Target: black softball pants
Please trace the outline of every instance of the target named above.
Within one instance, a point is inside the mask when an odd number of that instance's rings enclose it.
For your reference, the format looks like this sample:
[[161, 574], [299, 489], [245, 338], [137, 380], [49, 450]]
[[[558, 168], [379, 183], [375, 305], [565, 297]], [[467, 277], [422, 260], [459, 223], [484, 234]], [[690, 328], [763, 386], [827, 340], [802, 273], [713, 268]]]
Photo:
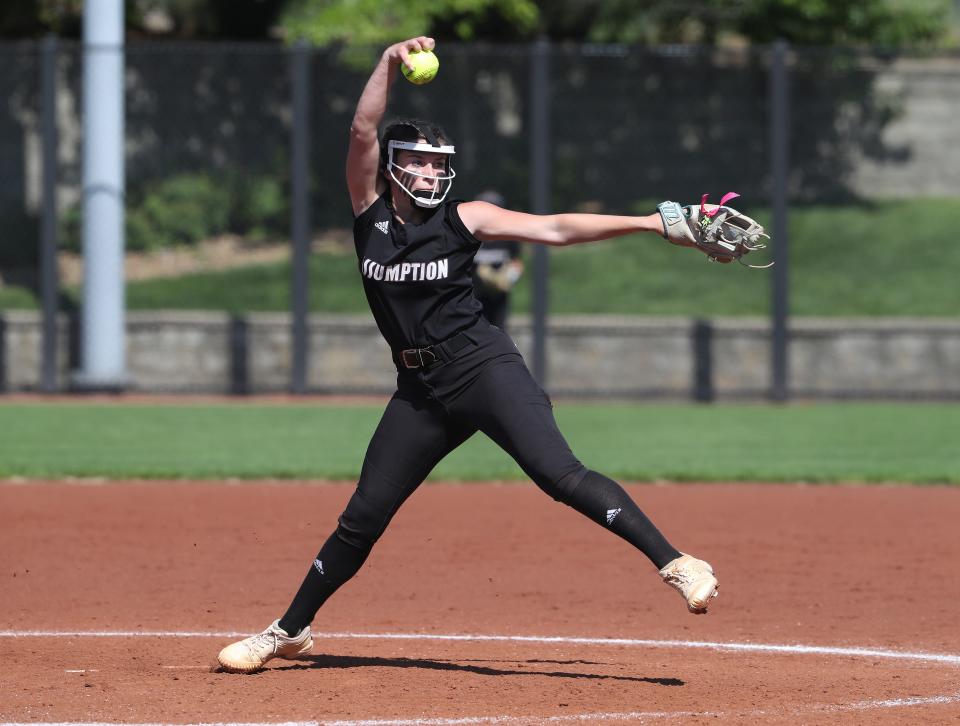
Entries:
[[390, 400], [368, 447], [358, 485], [341, 517], [337, 528], [321, 550], [281, 624], [291, 634], [310, 623], [325, 599], [356, 573], [398, 509], [443, 458], [479, 430], [510, 454], [535, 484], [554, 499], [566, 503], [643, 551], [659, 569], [679, 555], [617, 483], [598, 473], [587, 469], [574, 455], [557, 426], [549, 398], [532, 377], [519, 353], [500, 355], [487, 363], [466, 388], [440, 403], [428, 381], [407, 379]]

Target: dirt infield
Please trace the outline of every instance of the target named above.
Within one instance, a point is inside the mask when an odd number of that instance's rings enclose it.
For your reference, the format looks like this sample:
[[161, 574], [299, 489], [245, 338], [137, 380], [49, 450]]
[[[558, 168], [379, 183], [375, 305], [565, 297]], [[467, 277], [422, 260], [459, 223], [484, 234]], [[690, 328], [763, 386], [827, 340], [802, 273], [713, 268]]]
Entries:
[[360, 574], [329, 602], [315, 621], [314, 656], [299, 662], [278, 661], [258, 676], [238, 676], [213, 671], [216, 652], [238, 634], [258, 631], [280, 615], [353, 489], [349, 483], [19, 483], [0, 483], [0, 644], [6, 657], [0, 692], [0, 722], [453, 724], [622, 723], [960, 723], [960, 576], [960, 488], [630, 485], [631, 494], [677, 545], [712, 560], [721, 580], [721, 594], [707, 617], [688, 615], [679, 597], [659, 582], [653, 567], [622, 542], [527, 485], [425, 485], [404, 507]]

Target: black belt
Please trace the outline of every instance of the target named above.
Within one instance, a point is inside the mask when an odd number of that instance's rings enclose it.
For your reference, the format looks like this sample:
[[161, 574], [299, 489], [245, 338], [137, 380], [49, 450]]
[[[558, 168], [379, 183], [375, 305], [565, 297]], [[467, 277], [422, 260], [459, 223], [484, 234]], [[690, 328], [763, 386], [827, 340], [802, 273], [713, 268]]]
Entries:
[[427, 347], [406, 349], [396, 353], [396, 361], [398, 366], [408, 369], [418, 369], [427, 368], [438, 361], [450, 361], [462, 350], [474, 342], [469, 336], [461, 332], [444, 341]]

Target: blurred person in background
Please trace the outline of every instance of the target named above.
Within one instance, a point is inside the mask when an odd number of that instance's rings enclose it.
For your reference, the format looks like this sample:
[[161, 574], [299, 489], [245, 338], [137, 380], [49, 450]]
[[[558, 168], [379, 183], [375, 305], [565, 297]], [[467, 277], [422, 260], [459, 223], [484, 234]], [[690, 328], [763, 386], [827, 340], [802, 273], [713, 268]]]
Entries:
[[[502, 330], [507, 331], [506, 323], [509, 312], [511, 291], [523, 274], [524, 265], [520, 255], [520, 243], [514, 240], [485, 240], [475, 256], [472, 271], [476, 294], [483, 307], [483, 314], [490, 323]], [[504, 197], [498, 192], [493, 190], [487, 190], [477, 196], [477, 201], [484, 201], [499, 207], [505, 207]]]

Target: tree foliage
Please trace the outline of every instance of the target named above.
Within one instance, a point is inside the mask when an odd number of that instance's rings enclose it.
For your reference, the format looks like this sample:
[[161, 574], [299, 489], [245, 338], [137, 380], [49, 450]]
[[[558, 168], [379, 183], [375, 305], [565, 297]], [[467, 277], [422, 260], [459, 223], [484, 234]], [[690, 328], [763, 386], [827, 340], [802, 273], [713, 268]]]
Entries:
[[557, 40], [651, 44], [676, 43], [714, 44], [730, 38], [765, 43], [779, 37], [800, 45], [868, 44], [894, 47], [935, 42], [946, 36], [950, 15], [950, 0], [651, 0], [641, 3], [631, 0], [395, 0], [387, 3], [376, 0], [291, 0], [280, 21], [289, 37], [306, 39], [320, 46], [340, 42], [358, 45], [383, 45], [405, 37], [426, 34], [442, 39], [500, 41], [527, 40], [541, 34]]
[[496, 40], [527, 36], [535, 31], [539, 15], [537, 5], [531, 0], [397, 0], [385, 3], [381, 0], [291, 0], [280, 22], [291, 40], [303, 39], [320, 46], [336, 43], [379, 46], [420, 35], [432, 35], [439, 38], [463, 40], [492, 39], [490, 34], [496, 33]]
[[856, 45], [903, 46], [935, 42], [946, 36], [951, 11], [949, 0], [655, 0], [641, 4], [631, 0], [543, 0], [539, 3], [542, 23], [551, 37], [596, 42], [615, 42], [648, 44], [683, 43], [714, 44], [726, 38], [736, 37], [746, 41], [764, 43], [781, 38], [798, 45]]
[[71, 36], [79, 32], [84, 0], [3, 0], [0, 4], [0, 37], [18, 38], [35, 36], [52, 32], [62, 35]]
[[[306, 0], [124, 0], [128, 32], [134, 36], [221, 39], [264, 39], [281, 35], [289, 41], [302, 39], [317, 45], [382, 46], [403, 38], [426, 34], [445, 40], [503, 42], [528, 40], [541, 35], [557, 40], [651, 44], [678, 43], [714, 44], [733, 38], [746, 42], [765, 43], [779, 37], [799, 45], [872, 45], [892, 47], [935, 44], [947, 38], [950, 28], [951, 0], [646, 0]], [[34, 37], [51, 32], [72, 38], [80, 34], [84, 0], [4, 0], [0, 5], [0, 37]]]
[[755, 42], [767, 42], [780, 37], [801, 45], [846, 45], [867, 44], [892, 47], [927, 43], [941, 39], [947, 30], [951, 11], [949, 0], [749, 0], [736, 21], [736, 29]]
[[[126, 27], [128, 36], [188, 39], [261, 39], [269, 37], [274, 29], [277, 16], [289, 0], [123, 0]], [[53, 33], [63, 37], [73, 38], [81, 36], [84, 0], [1, 0], [0, 5], [0, 37], [16, 38], [33, 37]]]

